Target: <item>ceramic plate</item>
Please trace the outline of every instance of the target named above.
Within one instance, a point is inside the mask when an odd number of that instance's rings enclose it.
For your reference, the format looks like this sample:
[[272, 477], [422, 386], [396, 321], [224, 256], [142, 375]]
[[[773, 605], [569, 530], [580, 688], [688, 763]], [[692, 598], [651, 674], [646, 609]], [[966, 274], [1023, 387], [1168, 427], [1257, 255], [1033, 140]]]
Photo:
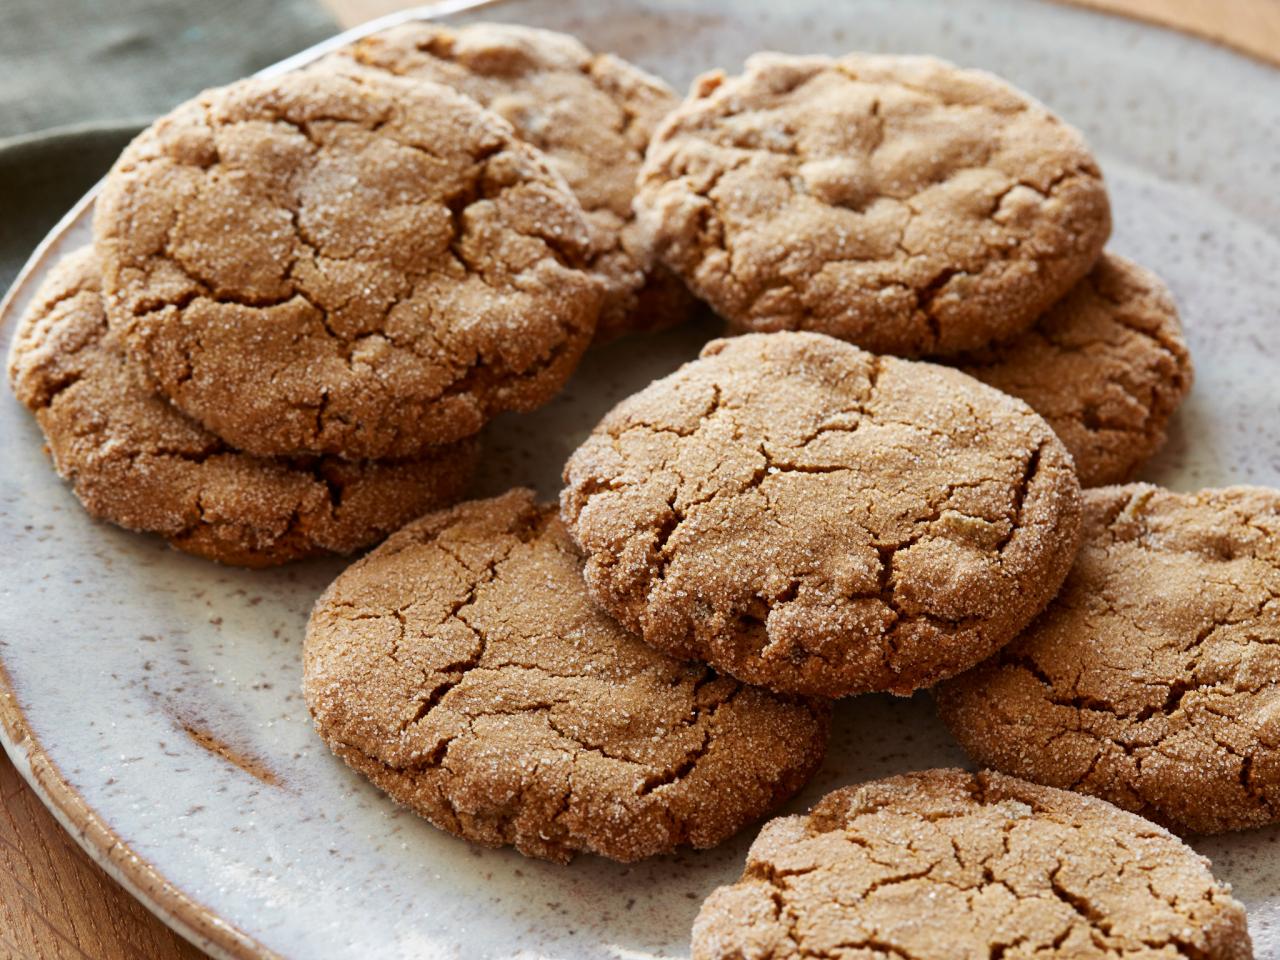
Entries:
[[[344, 564], [322, 561], [265, 573], [226, 569], [170, 551], [158, 540], [92, 522], [51, 470], [33, 421], [6, 390], [0, 402], [0, 654], [7, 685], [0, 697], [5, 746], [57, 814], [94, 856], [177, 929], [219, 956], [321, 958], [677, 957], [686, 955], [690, 924], [705, 894], [738, 874], [753, 830], [719, 848], [624, 867], [586, 855], [567, 868], [470, 846], [399, 810], [331, 756], [313, 734], [299, 690], [299, 650], [309, 606]], [[1237, 481], [1280, 485], [1280, 421], [1275, 417], [1280, 279], [1280, 73], [1216, 47], [1156, 28], [1030, 0], [978, 0], [745, 3], [741, 0], [506, 0], [483, 15], [577, 32], [593, 48], [620, 52], [682, 88], [702, 69], [736, 69], [753, 50], [928, 52], [1005, 75], [1085, 130], [1106, 169], [1117, 221], [1112, 247], [1161, 272], [1179, 299], [1198, 372], [1196, 388], [1174, 422], [1170, 443], [1144, 477], [1182, 490]], [[714, 329], [704, 324], [655, 337], [627, 339], [591, 354], [562, 396], [536, 415], [504, 417], [488, 430], [491, 455], [475, 492], [485, 496], [524, 482], [553, 498], [564, 458], [610, 405], [691, 357]], [[832, 787], [899, 771], [964, 762], [923, 695], [907, 700], [867, 696], [840, 704], [831, 754], [813, 785], [789, 807], [799, 811]], [[1194, 841], [1247, 905], [1258, 957], [1280, 956], [1280, 829]], [[88, 202], [58, 227], [11, 295], [0, 331], [0, 350], [48, 264], [88, 239]]]

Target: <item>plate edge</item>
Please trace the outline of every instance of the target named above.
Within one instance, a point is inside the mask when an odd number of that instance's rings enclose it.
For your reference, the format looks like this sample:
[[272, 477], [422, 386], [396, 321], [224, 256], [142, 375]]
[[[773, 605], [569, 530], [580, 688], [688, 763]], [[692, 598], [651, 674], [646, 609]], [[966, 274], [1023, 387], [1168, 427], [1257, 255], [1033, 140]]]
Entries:
[[284, 960], [279, 955], [174, 885], [148, 860], [138, 855], [70, 784], [29, 727], [5, 665], [0, 658], [0, 743], [19, 773], [59, 824], [92, 861], [173, 931], [218, 960]]

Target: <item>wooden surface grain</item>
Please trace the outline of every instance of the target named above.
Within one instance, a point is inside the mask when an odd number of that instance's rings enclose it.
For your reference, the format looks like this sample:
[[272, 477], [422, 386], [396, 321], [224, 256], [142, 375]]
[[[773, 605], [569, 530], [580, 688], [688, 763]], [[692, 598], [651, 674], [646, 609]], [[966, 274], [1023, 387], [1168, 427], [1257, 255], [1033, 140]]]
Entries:
[[[1280, 65], [1280, 0], [1065, 0], [1073, 4], [1122, 15], [1185, 31], [1227, 46], [1269, 63]], [[332, 0], [330, 6], [336, 8], [343, 0]], [[361, 0], [344, 0], [356, 6]]]
[[0, 751], [0, 958], [20, 960], [199, 960], [205, 955], [169, 930], [95, 865], [53, 818]]
[[[176, 936], [97, 867], [62, 830], [23, 781], [7, 758], [0, 752], [0, 960], [198, 960], [205, 955]], [[1280, 66], [1280, 0], [1067, 0], [1074, 3], [1131, 16], [1195, 33]], [[344, 28], [395, 10], [421, 5], [421, 0], [325, 0]]]

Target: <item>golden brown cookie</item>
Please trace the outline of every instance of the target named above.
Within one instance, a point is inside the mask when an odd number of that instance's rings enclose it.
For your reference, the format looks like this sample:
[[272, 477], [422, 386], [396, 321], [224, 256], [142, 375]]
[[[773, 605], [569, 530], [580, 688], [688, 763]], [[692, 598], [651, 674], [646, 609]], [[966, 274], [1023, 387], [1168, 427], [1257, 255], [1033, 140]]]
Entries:
[[235, 451], [154, 394], [107, 324], [101, 300], [99, 264], [90, 247], [67, 256], [48, 276], [16, 331], [9, 360], [9, 380], [19, 400], [36, 414], [55, 466], [91, 514], [130, 529], [158, 533], [179, 549], [229, 564], [261, 567], [311, 555], [349, 552], [377, 541], [413, 517], [456, 500], [465, 488], [477, 458], [478, 443], [472, 438], [435, 450], [430, 458], [397, 463], [349, 462], [328, 458], [293, 460], [258, 458]]
[[1111, 960], [1249, 960], [1253, 955], [1243, 907], [1210, 872], [1210, 863], [1164, 830], [1101, 801], [991, 773], [930, 770], [847, 787], [825, 796], [808, 815], [780, 818], [767, 823], [750, 849], [742, 879], [710, 894], [693, 927], [693, 960], [792, 960], [826, 958], [845, 960]]
[[1168, 421], [1192, 386], [1193, 370], [1175, 306], [1166, 286], [1155, 274], [1122, 257], [1104, 253], [1092, 271], [1028, 331], [1011, 340], [949, 360], [977, 379], [1025, 401], [1048, 421], [1072, 455], [1083, 486], [1094, 486], [1127, 481], [1164, 443]]
[[454, 87], [510, 121], [519, 137], [543, 151], [583, 203], [590, 229], [590, 265], [606, 286], [606, 295], [597, 330], [598, 341], [636, 330], [655, 329], [685, 320], [695, 303], [683, 284], [654, 258], [651, 237], [637, 225], [632, 210], [636, 176], [652, 131], [679, 99], [663, 81], [610, 54], [594, 54], [575, 38], [565, 34], [513, 24], [479, 23], [456, 27], [414, 21], [359, 40], [336, 56], [395, 75], [428, 80]]
[[1099, 169], [1079, 134], [1025, 95], [988, 73], [958, 68], [933, 58], [852, 54], [839, 58], [768, 53], [749, 57], [743, 76], [710, 73], [696, 82], [689, 99], [659, 126], [640, 175], [636, 205], [642, 221], [654, 230], [659, 256], [734, 326], [752, 331], [814, 330], [843, 338], [870, 350], [907, 356], [974, 349], [1021, 332], [1089, 270], [1110, 233], [1109, 204]]
[[1280, 491], [1242, 486], [1182, 495], [1144, 484], [1085, 491], [1084, 544], [1060, 594], [1032, 626], [994, 658], [938, 690], [939, 713], [968, 753], [981, 763], [1040, 782], [1096, 795], [1176, 829], [1210, 833], [1280, 822]]
[[533, 408], [549, 399], [572, 371], [593, 333], [601, 291], [585, 267], [590, 244], [581, 206], [537, 151], [517, 139], [506, 122], [447, 87], [385, 78], [311, 73], [247, 80], [200, 95], [154, 124], [131, 144], [111, 171], [96, 205], [95, 228], [110, 322], [165, 395], [190, 416], [240, 449], [259, 454], [333, 454], [349, 458], [406, 457], [475, 432], [498, 410]]
[[567, 462], [561, 512], [588, 558], [584, 573], [591, 593], [607, 610], [653, 645], [678, 656], [702, 659], [740, 679], [779, 690], [833, 696], [876, 690], [905, 694], [974, 665], [1012, 638], [1053, 597], [1071, 562], [1079, 529], [1079, 487], [1069, 455], [1047, 424], [1024, 404], [949, 368], [873, 355], [833, 338], [811, 333], [775, 333], [712, 341], [697, 359], [615, 407]]
[[581, 583], [581, 562], [553, 506], [539, 506], [529, 490], [516, 490], [495, 499], [471, 502], [414, 521], [341, 575], [317, 602], [308, 628], [304, 654], [304, 690], [319, 732], [339, 756], [385, 791], [443, 829], [486, 846], [513, 845], [526, 855], [565, 862], [581, 850], [628, 862], [686, 845], [705, 848], [720, 842], [797, 791], [820, 764], [827, 738], [830, 709], [825, 702], [775, 695], [653, 651], [592, 606]]

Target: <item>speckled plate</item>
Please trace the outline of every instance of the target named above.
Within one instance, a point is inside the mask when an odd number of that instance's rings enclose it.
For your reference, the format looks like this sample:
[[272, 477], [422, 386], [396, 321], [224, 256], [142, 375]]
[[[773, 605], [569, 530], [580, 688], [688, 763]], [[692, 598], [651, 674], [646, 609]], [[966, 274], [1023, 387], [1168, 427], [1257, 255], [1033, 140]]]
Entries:
[[[470, 846], [399, 810], [331, 756], [313, 734], [299, 691], [299, 650], [309, 606], [343, 564], [314, 562], [267, 573], [226, 569], [170, 551], [161, 542], [91, 521], [51, 470], [33, 422], [5, 390], [0, 403], [0, 724], [5, 747], [40, 794], [91, 855], [179, 931], [218, 956], [320, 958], [674, 957], [686, 955], [690, 924], [704, 895], [737, 874], [753, 830], [715, 851], [680, 854], [627, 868], [588, 856], [565, 868]], [[1276, 417], [1280, 282], [1280, 73], [1216, 47], [1152, 27], [1031, 0], [978, 0], [746, 3], [742, 0], [507, 0], [484, 15], [577, 32], [594, 48], [617, 51], [683, 87], [703, 68], [736, 68], [752, 50], [928, 52], [1004, 74], [1084, 129], [1100, 156], [1111, 187], [1116, 221], [1114, 247], [1163, 273], [1180, 301], [1198, 372], [1196, 388], [1174, 423], [1171, 442], [1145, 477], [1183, 490], [1238, 481], [1280, 485], [1280, 422]], [[487, 494], [525, 482], [554, 497], [562, 461], [609, 405], [690, 357], [713, 330], [702, 326], [616, 343], [591, 355], [562, 397], [536, 415], [504, 418], [488, 431], [491, 456], [476, 493]], [[831, 757], [793, 810], [838, 785], [899, 771], [964, 761], [922, 695], [910, 700], [865, 696], [840, 705]], [[1247, 905], [1258, 957], [1280, 957], [1280, 830], [1270, 829], [1195, 842]], [[44, 271], [61, 253], [88, 242], [89, 197], [39, 249], [3, 307], [0, 351]], [[297, 67], [319, 49], [277, 67]]]

